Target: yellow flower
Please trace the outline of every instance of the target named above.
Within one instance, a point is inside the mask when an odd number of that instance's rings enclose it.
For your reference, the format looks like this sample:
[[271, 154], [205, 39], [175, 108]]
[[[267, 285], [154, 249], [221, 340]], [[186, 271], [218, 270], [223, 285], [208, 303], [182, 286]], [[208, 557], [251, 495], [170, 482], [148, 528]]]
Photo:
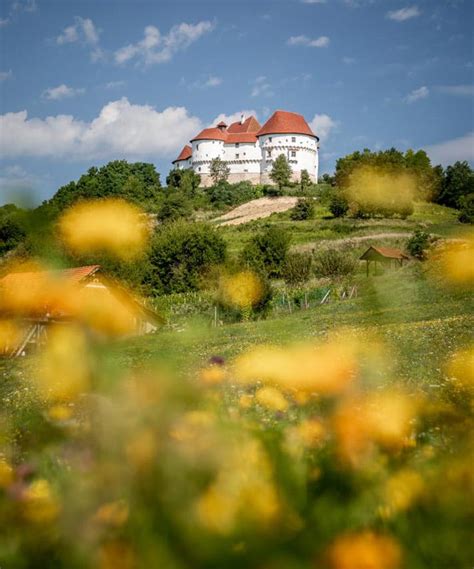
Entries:
[[258, 403], [263, 406], [271, 410], [276, 411], [285, 411], [288, 407], [288, 403], [287, 401], [278, 389], [271, 387], [263, 387], [256, 392], [255, 398]]
[[0, 457], [0, 488], [5, 488], [9, 486], [13, 481], [14, 476], [13, 475], [13, 469], [9, 463], [4, 459]]
[[48, 409], [47, 415], [51, 420], [59, 422], [67, 421], [71, 417], [72, 413], [72, 408], [65, 405], [54, 405]]
[[210, 365], [200, 370], [199, 377], [201, 382], [206, 385], [215, 385], [223, 382], [225, 378], [226, 374], [222, 366], [214, 365]]
[[55, 520], [59, 513], [60, 508], [57, 500], [53, 493], [49, 484], [45, 479], [38, 479], [31, 484], [26, 490], [23, 497], [23, 514], [26, 519], [34, 523], [48, 523]]
[[447, 369], [449, 376], [454, 378], [464, 387], [474, 389], [474, 348], [470, 346], [470, 348], [463, 350], [457, 352], [448, 364]]
[[420, 474], [412, 470], [406, 469], [397, 473], [388, 480], [385, 486], [385, 502], [388, 508], [392, 511], [398, 512], [407, 510], [412, 504], [421, 494], [424, 488], [424, 483]]
[[254, 396], [249, 394], [245, 394], [239, 397], [239, 406], [244, 409], [249, 409], [252, 405], [254, 400]]
[[0, 357], [3, 353], [7, 353], [17, 344], [21, 337], [22, 330], [20, 326], [14, 322], [10, 320], [0, 320]]
[[152, 465], [154, 460], [156, 459], [158, 448], [156, 434], [150, 429], [142, 429], [132, 437], [126, 447], [126, 454], [128, 459], [134, 467], [140, 470], [144, 470]]
[[263, 293], [263, 287], [260, 279], [253, 273], [249, 271], [244, 271], [234, 275], [224, 276], [221, 280], [221, 294], [223, 302], [229, 305], [241, 308], [246, 308], [255, 305], [260, 299]]
[[286, 432], [285, 443], [285, 447], [291, 454], [298, 454], [305, 449], [317, 448], [321, 443], [325, 435], [325, 428], [319, 420], [315, 419], [307, 419], [296, 425], [289, 427]]
[[94, 516], [94, 521], [109, 526], [119, 527], [125, 524], [128, 519], [129, 513], [128, 505], [122, 500], [103, 504], [97, 511]]
[[123, 200], [117, 199], [106, 199], [78, 203], [65, 212], [59, 222], [60, 233], [68, 246], [76, 253], [83, 254], [98, 252], [104, 252], [122, 259], [131, 259], [142, 253], [145, 247], [149, 233], [148, 227], [141, 211], [133, 205]]
[[402, 557], [400, 547], [391, 537], [387, 536], [378, 535], [371, 532], [361, 532], [363, 533], [349, 534], [338, 537], [329, 549], [328, 554], [329, 565], [331, 569], [398, 569], [401, 565]]
[[136, 557], [131, 547], [127, 543], [117, 540], [111, 540], [113, 541], [108, 541], [100, 546], [97, 565], [98, 569], [135, 569], [138, 567]]

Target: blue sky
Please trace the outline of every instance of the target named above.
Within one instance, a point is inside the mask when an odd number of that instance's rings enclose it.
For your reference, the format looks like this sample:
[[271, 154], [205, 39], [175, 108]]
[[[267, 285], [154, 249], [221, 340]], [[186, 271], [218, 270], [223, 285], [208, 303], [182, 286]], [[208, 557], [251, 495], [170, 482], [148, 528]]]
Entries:
[[473, 3], [469, 0], [279, 0], [149, 1], [1, 0], [0, 27], [0, 152], [0, 204], [28, 191], [37, 200], [51, 196], [58, 187], [77, 177], [90, 167], [118, 158], [155, 162], [164, 181], [172, 160], [195, 132], [224, 115], [228, 118], [252, 111], [262, 123], [277, 108], [303, 113], [321, 139], [321, 172], [331, 172], [337, 158], [360, 148], [427, 148], [434, 162], [447, 164], [461, 158], [474, 162], [473, 107], [474, 98]]

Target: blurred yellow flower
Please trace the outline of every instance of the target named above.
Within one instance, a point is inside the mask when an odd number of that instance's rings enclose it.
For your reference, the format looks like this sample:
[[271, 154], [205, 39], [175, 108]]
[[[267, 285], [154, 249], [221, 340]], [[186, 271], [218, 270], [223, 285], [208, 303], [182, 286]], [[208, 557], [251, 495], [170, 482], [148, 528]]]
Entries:
[[151, 466], [156, 459], [158, 450], [157, 437], [154, 431], [150, 429], [143, 429], [135, 433], [132, 436], [126, 447], [126, 452], [127, 458], [130, 462], [137, 470], [142, 471]]
[[42, 396], [54, 402], [65, 402], [75, 399], [82, 393], [88, 390], [90, 385], [90, 355], [84, 333], [80, 328], [67, 323], [67, 325], [59, 325], [50, 328], [47, 344], [39, 359], [39, 367], [35, 377], [37, 386]]
[[474, 347], [470, 347], [470, 348], [463, 350], [457, 352], [448, 363], [447, 368], [447, 372], [449, 376], [455, 378], [461, 386], [474, 389]]
[[302, 450], [316, 448], [321, 445], [323, 439], [326, 433], [326, 431], [322, 423], [316, 419], [307, 419], [296, 425], [291, 426], [286, 430], [285, 437], [285, 448], [289, 453], [298, 455]]
[[99, 569], [136, 569], [138, 566], [135, 554], [130, 546], [125, 542], [117, 540], [111, 540], [101, 545], [98, 554], [98, 562], [95, 566]]
[[294, 391], [315, 392], [328, 395], [340, 393], [345, 389], [354, 377], [356, 370], [355, 345], [349, 341], [343, 341], [333, 340], [319, 346], [308, 345], [288, 347], [280, 347], [262, 346], [251, 349], [236, 359], [234, 369], [236, 378], [243, 383], [250, 383], [259, 380], [265, 383], [273, 383], [284, 389]]
[[371, 532], [363, 532], [361, 533], [349, 534], [338, 537], [329, 549], [328, 554], [329, 565], [331, 569], [398, 569], [401, 565], [402, 557], [400, 547], [390, 536], [378, 535]]
[[430, 258], [431, 266], [435, 267], [439, 264], [442, 275], [449, 281], [455, 284], [464, 285], [469, 285], [474, 283], [474, 236], [471, 235], [467, 240], [450, 242], [440, 241], [433, 251]]
[[245, 394], [240, 396], [239, 401], [239, 406], [244, 409], [247, 409], [251, 407], [254, 401], [254, 396], [250, 394]]
[[256, 304], [260, 299], [263, 293], [263, 285], [257, 275], [249, 271], [244, 271], [234, 275], [230, 275], [222, 277], [220, 285], [220, 292], [222, 301], [226, 304], [240, 308], [247, 308]]
[[14, 476], [13, 473], [13, 469], [9, 463], [4, 459], [0, 457], [0, 488], [5, 488], [9, 486], [13, 481]]
[[65, 212], [59, 222], [60, 233], [67, 245], [76, 253], [83, 254], [98, 252], [103, 252], [125, 260], [136, 257], [141, 254], [146, 246], [149, 230], [142, 213], [137, 207], [123, 200], [117, 199], [106, 199], [78, 203]]
[[58, 516], [60, 509], [59, 504], [48, 482], [44, 479], [38, 479], [30, 484], [23, 494], [23, 514], [26, 519], [34, 523], [48, 523], [54, 521]]
[[17, 344], [21, 337], [22, 332], [22, 328], [15, 322], [11, 320], [0, 319], [0, 356], [3, 354], [7, 354]]
[[385, 486], [385, 503], [389, 510], [393, 512], [398, 512], [407, 510], [422, 493], [424, 489], [424, 481], [420, 474], [412, 470], [405, 469], [398, 472], [394, 475], [390, 477]]
[[270, 410], [277, 411], [285, 411], [288, 407], [288, 402], [279, 390], [273, 387], [262, 387], [256, 392], [255, 397], [256, 402]]
[[72, 408], [68, 406], [64, 405], [54, 405], [48, 409], [47, 414], [49, 418], [53, 421], [61, 422], [66, 421], [72, 416]]
[[127, 504], [122, 500], [103, 504], [96, 512], [94, 516], [94, 521], [108, 526], [119, 527], [125, 524], [129, 515], [129, 509]]
[[214, 385], [222, 383], [226, 377], [226, 373], [223, 367], [219, 365], [210, 365], [200, 370], [199, 374], [199, 378], [202, 383], [206, 385]]

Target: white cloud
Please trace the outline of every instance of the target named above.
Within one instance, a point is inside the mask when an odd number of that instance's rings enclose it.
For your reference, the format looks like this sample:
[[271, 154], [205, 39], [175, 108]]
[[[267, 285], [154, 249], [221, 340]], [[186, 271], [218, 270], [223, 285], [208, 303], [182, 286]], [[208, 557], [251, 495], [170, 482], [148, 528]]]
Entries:
[[312, 39], [305, 35], [299, 35], [297, 36], [292, 36], [287, 40], [287, 44], [291, 46], [296, 46], [301, 45], [309, 47], [318, 47], [316, 48], [326, 47], [329, 45], [330, 41], [329, 37], [325, 36], [321, 36], [315, 39]]
[[425, 147], [425, 149], [434, 164], [441, 164], [444, 166], [451, 164], [457, 161], [467, 161], [474, 165], [474, 131], [461, 137]]
[[402, 8], [398, 10], [392, 11], [387, 12], [387, 18], [398, 22], [402, 22], [419, 16], [421, 12], [415, 4], [414, 6]]
[[163, 63], [171, 60], [175, 53], [184, 50], [204, 35], [211, 32], [215, 27], [215, 23], [208, 21], [202, 21], [196, 24], [183, 23], [173, 26], [166, 35], [162, 35], [156, 26], [147, 26], [144, 31], [144, 38], [137, 43], [125, 46], [117, 50], [114, 55], [116, 63], [121, 64], [125, 63], [135, 58], [142, 60], [145, 65]]
[[29, 118], [26, 111], [10, 113], [0, 116], [0, 132], [9, 132], [9, 137], [0, 137], [0, 153], [6, 158], [25, 156], [57, 158], [72, 160], [88, 159], [166, 157], [172, 156], [203, 127], [199, 118], [190, 116], [185, 107], [169, 107], [160, 112], [147, 105], [132, 105], [126, 97], [116, 101], [110, 102], [102, 108], [98, 116], [89, 122], [79, 120], [70, 115], [49, 116], [44, 119]]
[[36, 0], [16, 0], [10, 5], [10, 9], [8, 10], [6, 18], [0, 18], [0, 28], [8, 25], [17, 19], [18, 15], [24, 12], [29, 13], [35, 12], [37, 8]]
[[244, 120], [251, 116], [258, 117], [257, 111], [253, 110], [243, 110], [230, 114], [226, 114], [222, 113], [217, 116], [209, 123], [208, 127], [215, 126], [222, 121], [229, 125], [233, 123], [241, 120], [242, 115], [244, 116]]
[[405, 99], [406, 102], [411, 103], [415, 102], [419, 100], [427, 98], [429, 95], [429, 91], [428, 87], [424, 86], [421, 86], [421, 87], [412, 91]]
[[309, 124], [310, 127], [313, 131], [320, 139], [321, 141], [325, 141], [329, 136], [331, 132], [338, 126], [338, 122], [333, 120], [329, 115], [325, 114], [315, 114], [312, 120]]
[[261, 96], [265, 96], [270, 97], [274, 95], [271, 85], [268, 80], [266, 76], [260, 76], [255, 79], [250, 96], [254, 97]]
[[467, 85], [459, 85], [441, 86], [437, 87], [437, 90], [442, 93], [451, 95], [460, 96], [474, 96], [474, 85], [470, 85], [466, 84]]
[[42, 95], [45, 98], [49, 100], [59, 100], [76, 96], [84, 93], [86, 89], [80, 88], [73, 88], [68, 86], [64, 84], [62, 84], [53, 88], [49, 88], [44, 91]]
[[222, 84], [223, 80], [219, 77], [214, 76], [210, 76], [204, 84], [205, 87], [216, 87]]
[[10, 79], [13, 75], [11, 70], [7, 71], [0, 72], [0, 82]]
[[188, 88], [201, 89], [205, 89], [217, 87], [223, 83], [223, 79], [217, 76], [209, 75], [209, 76], [201, 78], [187, 85], [185, 78], [181, 78], [181, 84], [184, 86], [188, 86]]
[[117, 81], [111, 81], [106, 83], [105, 86], [106, 89], [113, 89], [125, 86], [126, 82], [123, 80], [119, 80]]
[[99, 43], [99, 38], [100, 32], [91, 19], [89, 18], [75, 17], [75, 23], [65, 28], [61, 34], [56, 39], [56, 44], [61, 45], [79, 42], [91, 49], [90, 54], [92, 61], [97, 61], [103, 58], [105, 54]]

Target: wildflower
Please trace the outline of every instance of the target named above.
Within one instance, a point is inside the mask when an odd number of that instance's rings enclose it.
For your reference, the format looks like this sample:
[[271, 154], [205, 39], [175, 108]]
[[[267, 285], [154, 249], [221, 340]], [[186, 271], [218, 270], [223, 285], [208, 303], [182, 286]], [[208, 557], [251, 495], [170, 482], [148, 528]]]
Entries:
[[149, 232], [139, 209], [131, 204], [119, 199], [107, 199], [77, 203], [64, 213], [59, 222], [60, 233], [68, 246], [76, 253], [83, 254], [98, 252], [103, 252], [125, 260], [137, 257], [145, 248]]
[[123, 500], [106, 503], [99, 507], [94, 516], [94, 521], [107, 526], [119, 527], [125, 524], [129, 515], [129, 509], [127, 505]]
[[202, 383], [206, 385], [215, 385], [223, 382], [226, 376], [225, 371], [221, 366], [215, 365], [209, 365], [201, 370], [199, 374], [199, 378]]
[[321, 445], [322, 440], [325, 435], [325, 429], [322, 423], [316, 419], [307, 419], [296, 425], [290, 427], [286, 430], [285, 439], [285, 449], [292, 454], [299, 455], [303, 450], [315, 448]]
[[254, 396], [250, 394], [245, 394], [240, 396], [239, 401], [239, 406], [244, 409], [247, 409], [251, 407], [254, 400]]
[[48, 482], [44, 479], [38, 479], [27, 488], [23, 494], [23, 514], [26, 519], [34, 523], [47, 523], [55, 520], [59, 513], [59, 505]]
[[330, 547], [328, 553], [328, 558], [330, 569], [398, 569], [401, 565], [401, 551], [399, 545], [389, 536], [378, 535], [371, 532], [363, 532], [361, 533], [349, 534], [338, 537]]
[[0, 457], [0, 488], [5, 488], [9, 486], [13, 481], [14, 476], [13, 475], [13, 469], [9, 463], [4, 459]]
[[226, 276], [221, 279], [221, 295], [224, 303], [233, 306], [240, 308], [247, 308], [253, 306], [258, 303], [263, 293], [263, 287], [259, 278], [253, 273], [249, 271], [244, 271], [234, 275]]
[[143, 429], [133, 435], [133, 436], [126, 446], [126, 452], [127, 458], [133, 466], [139, 470], [144, 470], [150, 466], [156, 458], [157, 452], [157, 439], [155, 433], [150, 429]]
[[61, 422], [67, 421], [71, 417], [72, 413], [72, 408], [68, 406], [64, 405], [54, 405], [48, 409], [47, 414], [52, 421]]
[[460, 385], [474, 390], [474, 347], [472, 347], [467, 349], [459, 351], [453, 356], [447, 366], [447, 371], [450, 377], [455, 378]]
[[420, 474], [412, 470], [404, 469], [389, 478], [385, 486], [385, 502], [390, 510], [394, 512], [406, 511], [421, 494], [424, 488], [424, 483]]

